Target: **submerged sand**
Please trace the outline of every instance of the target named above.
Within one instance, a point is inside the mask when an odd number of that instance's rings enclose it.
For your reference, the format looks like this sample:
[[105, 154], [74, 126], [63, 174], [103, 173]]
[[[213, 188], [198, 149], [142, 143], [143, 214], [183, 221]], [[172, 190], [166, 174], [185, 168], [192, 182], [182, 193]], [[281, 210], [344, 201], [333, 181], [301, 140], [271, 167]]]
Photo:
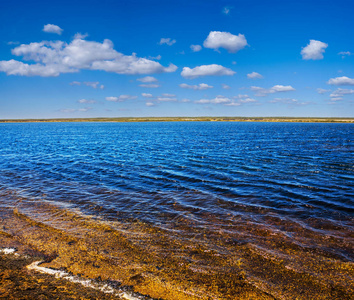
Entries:
[[[192, 219], [175, 219], [173, 227], [166, 229], [132, 219], [119, 222], [107, 222], [59, 207], [45, 201], [27, 202], [1, 208], [0, 227], [0, 249], [12, 248], [17, 250], [13, 253], [0, 252], [0, 299], [126, 299], [130, 297], [138, 299], [332, 299], [354, 299], [354, 263], [345, 257], [352, 251], [352, 232], [344, 227], [339, 230], [334, 228], [335, 234], [324, 236], [297, 224], [276, 218], [269, 218], [267, 226], [246, 223], [242, 220], [226, 221], [222, 224], [218, 221], [219, 231], [198, 226]], [[115, 290], [111, 294], [96, 288], [104, 285]], [[288, 230], [271, 230], [270, 223], [282, 226]], [[340, 249], [343, 257], [325, 249]], [[45, 270], [53, 270], [52, 274], [41, 272], [35, 265]], [[86, 286], [79, 282], [79, 278], [93, 284]], [[179, 234], [182, 230], [189, 233], [189, 239]], [[59, 271], [68, 276], [54, 276]], [[70, 276], [77, 279], [75, 283], [70, 280]], [[289, 228], [295, 233], [289, 236]], [[212, 224], [213, 218], [210, 214], [210, 220]]]

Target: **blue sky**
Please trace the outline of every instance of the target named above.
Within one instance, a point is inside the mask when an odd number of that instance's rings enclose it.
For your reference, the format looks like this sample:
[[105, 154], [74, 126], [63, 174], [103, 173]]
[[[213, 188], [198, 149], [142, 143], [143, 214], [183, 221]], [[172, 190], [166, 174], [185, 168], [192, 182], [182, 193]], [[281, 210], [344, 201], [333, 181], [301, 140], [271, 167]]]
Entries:
[[0, 118], [132, 117], [151, 116], [255, 116], [354, 117], [354, 17], [354, 4], [353, 0], [321, 1], [268, 1], [250, 0], [228, 1], [172, 1], [104, 0], [66, 1], [0, 1]]

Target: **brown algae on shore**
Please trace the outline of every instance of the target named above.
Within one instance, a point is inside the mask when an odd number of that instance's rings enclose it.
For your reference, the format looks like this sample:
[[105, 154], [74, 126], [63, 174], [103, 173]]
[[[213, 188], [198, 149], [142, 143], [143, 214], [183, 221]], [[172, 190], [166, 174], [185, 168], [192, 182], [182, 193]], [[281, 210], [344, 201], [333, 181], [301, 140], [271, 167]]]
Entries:
[[[218, 230], [195, 226], [193, 220], [184, 218], [174, 220], [172, 227], [166, 230], [137, 220], [107, 223], [60, 208], [45, 202], [39, 201], [20, 205], [14, 209], [2, 209], [2, 216], [0, 220], [0, 233], [1, 247], [16, 247], [24, 253], [28, 253], [30, 257], [19, 263], [7, 262], [1, 270], [2, 286], [6, 281], [8, 269], [15, 268], [19, 277], [34, 276], [43, 280], [30, 283], [37, 289], [43, 285], [48, 286], [48, 279], [53, 285], [64, 286], [67, 293], [77, 291], [70, 282], [64, 283], [64, 279], [49, 279], [49, 275], [39, 274], [34, 270], [24, 270], [24, 266], [34, 262], [39, 256], [44, 262], [39, 266], [64, 271], [78, 277], [103, 282], [113, 282], [118, 286], [130, 287], [131, 291], [153, 298], [164, 299], [334, 299], [350, 299], [354, 298], [353, 275], [353, 263], [326, 250], [335, 247], [342, 249], [343, 254], [352, 250], [350, 231], [343, 229], [340, 237], [324, 236], [295, 224], [290, 224], [276, 218], [270, 218], [267, 226], [226, 220], [221, 225], [218, 219]], [[280, 222], [285, 227], [291, 227], [297, 238], [289, 237], [280, 230], [273, 230]], [[100, 296], [88, 296], [88, 299], [107, 299]], [[207, 215], [212, 224], [216, 224], [213, 215]], [[189, 238], [180, 235], [181, 231], [189, 233]], [[105, 297], [114, 297], [105, 293]], [[295, 241], [302, 241], [302, 245]]]

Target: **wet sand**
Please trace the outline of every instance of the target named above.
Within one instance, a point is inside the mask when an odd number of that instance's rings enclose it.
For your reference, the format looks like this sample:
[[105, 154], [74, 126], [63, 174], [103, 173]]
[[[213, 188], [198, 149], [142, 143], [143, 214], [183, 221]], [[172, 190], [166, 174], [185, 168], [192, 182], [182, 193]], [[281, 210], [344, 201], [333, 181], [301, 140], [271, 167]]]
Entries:
[[[190, 218], [176, 218], [170, 227], [165, 229], [133, 219], [109, 222], [64, 209], [44, 201], [28, 202], [1, 208], [0, 227], [0, 248], [16, 247], [16, 255], [0, 253], [0, 299], [124, 299], [118, 292], [126, 291], [137, 299], [309, 299], [354, 299], [354, 264], [347, 257], [353, 254], [352, 232], [343, 228], [333, 228], [334, 235], [324, 236], [297, 224], [276, 218], [269, 218], [267, 227], [241, 220], [215, 222], [212, 215], [204, 216], [219, 226], [218, 230], [199, 226]], [[34, 269], [30, 270], [27, 266], [36, 261], [44, 261], [38, 266], [55, 270], [60, 270], [75, 277], [109, 285], [117, 291], [117, 295], [102, 292], [65, 279], [41, 273]], [[334, 255], [329, 249], [334, 247], [341, 250], [342, 256]], [[182, 230], [189, 233], [189, 237], [179, 235]]]

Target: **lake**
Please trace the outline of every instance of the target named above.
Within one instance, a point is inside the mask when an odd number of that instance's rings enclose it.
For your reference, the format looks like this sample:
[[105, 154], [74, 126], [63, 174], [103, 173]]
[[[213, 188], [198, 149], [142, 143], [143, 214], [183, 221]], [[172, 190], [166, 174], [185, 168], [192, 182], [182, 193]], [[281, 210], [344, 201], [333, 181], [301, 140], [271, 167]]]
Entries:
[[[145, 280], [148, 276], [169, 282], [171, 286], [183, 286], [189, 299], [193, 299], [190, 293], [231, 299], [236, 295], [260, 295], [291, 299], [349, 299], [354, 291], [347, 279], [353, 276], [354, 150], [354, 124], [309, 123], [213, 122], [182, 122], [78, 123], [18, 123], [0, 124], [0, 208], [4, 232], [46, 252], [45, 247], [32, 237], [35, 233], [34, 222], [76, 238], [90, 246], [88, 250], [106, 257], [117, 257], [116, 250], [128, 261], [135, 261], [135, 267], [129, 266], [116, 277], [121, 281], [136, 287], [136, 291], [155, 297], [173, 298], [166, 287], [159, 289]], [[149, 254], [149, 259], [142, 254], [125, 254], [121, 240], [113, 244], [107, 234], [112, 230], [137, 251]], [[60, 267], [79, 274], [80, 262], [74, 270], [73, 264], [57, 258], [51, 267]], [[107, 270], [99, 274], [100, 278], [114, 278]], [[58, 257], [63, 245], [56, 243]], [[142, 278], [135, 280], [133, 274], [141, 274]], [[150, 270], [155, 263], [158, 269]], [[209, 283], [214, 279], [216, 287]]]

